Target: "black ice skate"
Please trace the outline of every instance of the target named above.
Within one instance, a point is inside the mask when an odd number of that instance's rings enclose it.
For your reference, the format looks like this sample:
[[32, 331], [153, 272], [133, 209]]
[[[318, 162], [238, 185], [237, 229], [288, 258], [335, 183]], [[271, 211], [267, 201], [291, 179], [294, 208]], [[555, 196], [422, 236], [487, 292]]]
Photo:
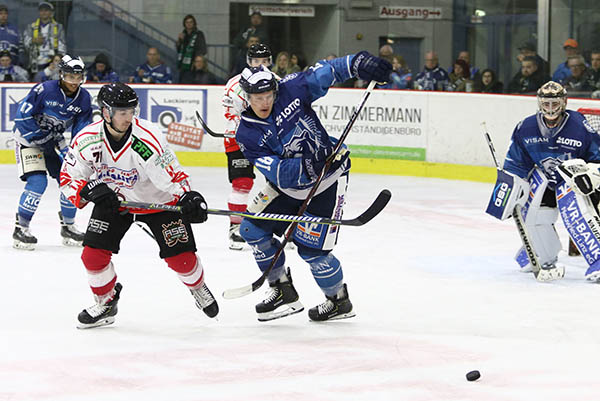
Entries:
[[244, 248], [245, 240], [241, 237], [240, 232], [240, 224], [230, 223], [229, 234], [229, 249], [234, 250], [241, 250]]
[[352, 304], [349, 299], [346, 283], [344, 284], [342, 290], [335, 296], [331, 297], [327, 296], [327, 300], [323, 303], [309, 310], [309, 318], [314, 321], [322, 321], [344, 319], [354, 317], [355, 315]]
[[13, 246], [15, 249], [28, 250], [34, 250], [37, 243], [37, 238], [32, 235], [30, 231], [29, 227], [20, 226], [18, 214], [17, 212], [16, 219], [15, 228], [13, 234]]
[[61, 228], [61, 235], [63, 239], [62, 241], [63, 245], [68, 246], [81, 246], [84, 238], [84, 234], [76, 229], [74, 224], [69, 224], [65, 223], [63, 217], [62, 212], [58, 211]]
[[272, 283], [269, 283], [270, 289], [265, 299], [255, 307], [259, 321], [268, 321], [276, 319], [300, 312], [305, 309], [299, 300], [298, 294], [293, 285], [291, 275], [288, 268], [286, 274], [280, 279]]
[[208, 317], [212, 318], [216, 317], [219, 311], [218, 305], [212, 294], [208, 288], [204, 282], [202, 286], [196, 289], [189, 289], [194, 298], [196, 302], [196, 306], [204, 312]]
[[112, 324], [115, 320], [115, 316], [118, 311], [117, 306], [122, 288], [121, 283], [116, 283], [114, 290], [115, 291], [112, 299], [101, 301], [96, 297], [97, 303], [90, 307], [83, 310], [78, 316], [79, 323], [77, 327], [80, 329], [85, 329], [103, 326]]

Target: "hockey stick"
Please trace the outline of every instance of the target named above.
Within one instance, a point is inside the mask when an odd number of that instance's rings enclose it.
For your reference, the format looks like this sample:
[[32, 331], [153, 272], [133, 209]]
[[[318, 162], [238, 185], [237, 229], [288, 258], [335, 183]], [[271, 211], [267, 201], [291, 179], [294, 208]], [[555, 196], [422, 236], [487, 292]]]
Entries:
[[[376, 84], [376, 81], [371, 81], [365, 91], [358, 106], [352, 115], [337, 143], [331, 155], [326, 162], [312, 188], [298, 211], [298, 216], [303, 215], [320, 184], [336, 157], [343, 144]], [[249, 285], [224, 291], [222, 296], [226, 299], [232, 299], [241, 297], [249, 294], [255, 291], [262, 286], [271, 271], [297, 226], [297, 222], [293, 222], [289, 227], [278, 250], [275, 254], [269, 266], [256, 281]]]
[[203, 119], [198, 111], [196, 111], [196, 116], [206, 133], [207, 133], [211, 136], [219, 138], [234, 138], [236, 134], [217, 133], [211, 130]]
[[[333, 225], [356, 226], [361, 226], [367, 223], [380, 213], [390, 200], [392, 194], [388, 189], [383, 189], [367, 210], [357, 217], [352, 219], [335, 219], [320, 217], [291, 215], [270, 213], [261, 213], [239, 212], [217, 209], [207, 209], [208, 214], [227, 216], [237, 216], [245, 218], [275, 221], [309, 223]], [[181, 208], [178, 206], [150, 203], [122, 201], [121, 207], [147, 210], [180, 212]]]
[[[522, 212], [522, 205], [516, 205], [513, 211], [512, 215], [518, 230], [519, 235], [530, 262], [534, 276], [537, 280], [541, 269], [541, 265], [531, 243], [530, 236], [526, 228]], [[499, 165], [494, 146], [491, 138], [487, 130], [485, 122], [483, 122], [482, 125], [485, 137], [497, 170], [502, 170]], [[539, 281], [546, 281], [541, 279], [541, 276]]]

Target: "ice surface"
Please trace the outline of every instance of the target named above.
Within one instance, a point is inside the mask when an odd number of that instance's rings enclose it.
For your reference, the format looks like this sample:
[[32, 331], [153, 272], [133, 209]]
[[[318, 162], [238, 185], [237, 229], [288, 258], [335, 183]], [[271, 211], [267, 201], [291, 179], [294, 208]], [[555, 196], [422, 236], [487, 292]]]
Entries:
[[[218, 321], [210, 320], [194, 306], [193, 298], [157, 254], [159, 249], [140, 228], [132, 226], [113, 261], [123, 289], [115, 324], [95, 330], [76, 330], [77, 312], [93, 303], [78, 249], [62, 247], [59, 232], [57, 186], [51, 182], [31, 226], [39, 241], [36, 251], [18, 251], [11, 248], [14, 216], [22, 186], [14, 166], [0, 166], [1, 200], [0, 222], [4, 239], [0, 242], [2, 274], [0, 340], [0, 400], [178, 400], [413, 400], [599, 400], [600, 322], [595, 312], [600, 300], [600, 287], [583, 281], [584, 261], [560, 254], [568, 272], [562, 281], [540, 284], [531, 275], [519, 272], [512, 258], [520, 243], [511, 221], [499, 222], [484, 213], [492, 185], [457, 181], [389, 176], [352, 175], [345, 217], [354, 217], [363, 211], [384, 187], [393, 191], [392, 201], [381, 215], [363, 227], [343, 227], [335, 252], [343, 266], [357, 318], [320, 324], [308, 322], [307, 311], [268, 323], [257, 322], [253, 306], [265, 295], [263, 289], [239, 300], [218, 299], [221, 309]], [[200, 256], [206, 270], [206, 281], [214, 294], [253, 282], [260, 275], [250, 252], [229, 251], [227, 247], [228, 219], [212, 215], [207, 223], [194, 226]], [[189, 168], [195, 188], [204, 194], [211, 208], [225, 208], [229, 186], [224, 168]], [[305, 263], [293, 252], [285, 251], [295, 282], [306, 310], [324, 300]], [[477, 368], [483, 377], [476, 382], [467, 382], [464, 374]], [[84, 229], [90, 209], [80, 210], [76, 222]], [[559, 232], [566, 246], [564, 229]]]

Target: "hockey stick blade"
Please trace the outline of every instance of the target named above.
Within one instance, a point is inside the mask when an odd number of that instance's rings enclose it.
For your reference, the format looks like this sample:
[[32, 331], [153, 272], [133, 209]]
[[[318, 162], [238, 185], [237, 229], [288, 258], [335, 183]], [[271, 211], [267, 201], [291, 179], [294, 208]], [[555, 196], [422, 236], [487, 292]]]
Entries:
[[235, 134], [233, 134], [217, 133], [211, 130], [203, 119], [198, 111], [196, 111], [196, 116], [206, 133], [207, 133], [211, 136], [219, 138], [231, 138], [235, 137]]
[[[358, 226], [365, 224], [371, 220], [383, 210], [389, 202], [391, 198], [391, 192], [385, 188], [379, 194], [373, 203], [369, 207], [368, 209], [355, 219], [347, 220], [355, 223], [353, 224], [347, 224]], [[225, 290], [222, 295], [224, 299], [233, 299], [245, 296], [255, 291], [262, 286], [268, 275], [264, 274], [252, 284], [241, 287]]]

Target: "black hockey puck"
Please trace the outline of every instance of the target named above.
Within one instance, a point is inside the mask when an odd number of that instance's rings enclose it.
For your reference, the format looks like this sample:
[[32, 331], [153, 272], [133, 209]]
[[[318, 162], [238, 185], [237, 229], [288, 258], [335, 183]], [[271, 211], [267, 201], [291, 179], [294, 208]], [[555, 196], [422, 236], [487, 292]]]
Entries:
[[475, 371], [471, 371], [466, 374], [466, 377], [468, 381], [474, 381], [478, 380], [481, 376], [479, 371], [477, 370], [473, 370]]

